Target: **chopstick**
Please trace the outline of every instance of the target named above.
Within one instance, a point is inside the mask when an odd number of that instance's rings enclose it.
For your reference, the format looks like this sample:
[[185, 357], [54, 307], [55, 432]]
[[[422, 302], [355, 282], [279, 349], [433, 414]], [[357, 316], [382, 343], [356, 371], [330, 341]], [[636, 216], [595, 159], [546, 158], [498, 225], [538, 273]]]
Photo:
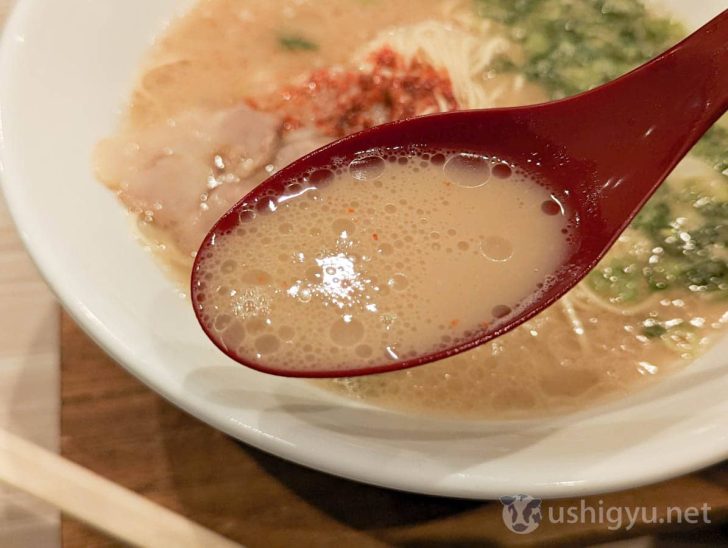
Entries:
[[55, 506], [64, 512], [118, 539], [137, 546], [152, 547], [199, 548], [236, 547], [240, 545], [175, 513], [72, 462], [0, 428], [0, 481], [26, 492]]

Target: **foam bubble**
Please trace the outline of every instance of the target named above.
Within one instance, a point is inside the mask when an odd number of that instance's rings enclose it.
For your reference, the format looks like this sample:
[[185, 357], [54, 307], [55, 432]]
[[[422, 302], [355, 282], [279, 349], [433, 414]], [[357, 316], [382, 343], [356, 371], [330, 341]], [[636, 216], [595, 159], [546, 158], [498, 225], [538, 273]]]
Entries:
[[400, 291], [405, 289], [409, 286], [409, 282], [408, 277], [401, 273], [398, 273], [388, 279], [387, 284], [390, 288], [396, 290]]
[[510, 166], [504, 163], [496, 163], [492, 168], [492, 174], [496, 177], [500, 179], [506, 179], [510, 177], [514, 173]]
[[355, 224], [351, 221], [347, 219], [336, 219], [332, 224], [332, 228], [334, 232], [338, 237], [343, 238], [348, 238], [352, 236], [355, 232], [356, 228]]
[[333, 323], [329, 332], [329, 336], [334, 343], [341, 346], [352, 346], [359, 342], [364, 337], [365, 329], [361, 322], [355, 319], [347, 318], [341, 318]]
[[378, 178], [384, 173], [386, 166], [385, 161], [379, 156], [365, 156], [351, 161], [349, 165], [349, 172], [354, 179], [362, 181], [372, 181]]
[[225, 348], [229, 349], [235, 349], [242, 343], [245, 338], [245, 330], [239, 322], [235, 322], [223, 332], [220, 339]]
[[264, 285], [269, 284], [272, 280], [272, 276], [268, 272], [258, 269], [253, 269], [242, 272], [240, 279], [243, 283], [251, 285]]
[[292, 341], [297, 331], [293, 327], [287, 326], [282, 326], [278, 331], [280, 338], [284, 341]]
[[219, 331], [223, 331], [230, 323], [233, 318], [229, 315], [225, 314], [221, 314], [215, 318], [214, 324], [214, 328]]
[[491, 313], [493, 317], [499, 319], [507, 316], [512, 313], [512, 308], [506, 305], [500, 304], [493, 307], [493, 308]]
[[541, 205], [541, 209], [544, 214], [553, 216], [561, 214], [561, 207], [554, 199], [550, 199], [545, 201]]
[[265, 334], [255, 339], [254, 344], [255, 349], [260, 356], [266, 356], [275, 353], [280, 347], [280, 340], [277, 336], [270, 334]]
[[448, 181], [464, 188], [477, 188], [485, 185], [490, 176], [490, 163], [488, 158], [484, 156], [470, 153], [459, 153], [450, 157], [443, 166], [443, 172]]
[[387, 243], [381, 243], [383, 244], [379, 245], [377, 249], [378, 253], [384, 256], [389, 256], [393, 254], [394, 252], [394, 247], [391, 245]]

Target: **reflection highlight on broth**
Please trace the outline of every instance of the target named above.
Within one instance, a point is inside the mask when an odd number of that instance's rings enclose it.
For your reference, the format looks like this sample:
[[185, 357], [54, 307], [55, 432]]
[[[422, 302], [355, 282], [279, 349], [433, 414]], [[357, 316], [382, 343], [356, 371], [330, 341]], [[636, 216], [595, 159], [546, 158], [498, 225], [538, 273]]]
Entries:
[[[509, 3], [501, 0], [293, 1], [203, 0], [164, 32], [146, 58], [119, 131], [99, 145], [95, 161], [99, 177], [131, 211], [141, 238], [180, 280], [188, 278], [196, 248], [219, 217], [267, 176], [304, 154], [339, 137], [381, 122], [446, 110], [518, 105], [569, 95], [614, 78], [667, 48], [684, 33], [677, 25], [651, 14], [636, 0], [613, 2], [606, 14], [597, 2]], [[369, 377], [311, 382], [346, 397], [418, 414], [478, 418], [537, 417], [576, 410], [644, 387], [687, 364], [724, 331], [728, 290], [728, 194], [726, 190], [728, 131], [720, 124], [707, 135], [661, 188], [593, 273], [558, 303], [505, 336], [459, 355], [414, 369]], [[453, 229], [451, 252], [475, 258], [478, 250], [490, 267], [515, 259], [514, 231], [473, 235], [479, 240], [460, 240], [457, 227], [437, 227], [441, 247]], [[396, 284], [398, 248], [391, 241], [390, 260], [381, 263], [381, 286], [397, 297]], [[300, 326], [281, 323], [272, 337], [257, 342], [264, 351], [301, 335]], [[285, 243], [271, 215], [271, 233], [257, 236], [274, 260]], [[329, 217], [325, 228], [336, 246], [352, 220], [348, 214]], [[411, 246], [424, 254], [436, 241], [431, 235], [413, 232]], [[448, 315], [434, 325], [434, 343], [451, 334]], [[360, 212], [370, 205], [361, 197], [339, 195], [337, 199]], [[491, 176], [486, 186], [465, 191], [495, 190], [499, 166], [490, 164]], [[393, 221], [413, 208], [394, 202]], [[453, 273], [463, 284], [474, 284], [467, 269]], [[490, 319], [496, 305], [513, 306], [505, 301], [482, 307]], [[255, 345], [254, 329], [244, 331], [246, 344]], [[355, 354], [364, 336], [343, 350]], [[631, 36], [635, 47], [625, 48], [623, 36]], [[273, 278], [276, 269], [257, 268]], [[364, 162], [363, 171], [379, 169]]]
[[234, 225], [217, 232], [194, 265], [197, 272], [191, 298], [207, 334], [227, 353], [246, 364], [280, 372], [287, 371], [313, 375], [346, 370], [366, 371], [396, 361], [419, 358], [495, 329], [546, 288], [568, 255], [570, 234], [567, 215], [547, 189], [522, 171], [480, 154], [459, 152], [380, 150], [364, 153], [347, 165], [330, 166], [288, 183], [285, 193], [242, 210]]

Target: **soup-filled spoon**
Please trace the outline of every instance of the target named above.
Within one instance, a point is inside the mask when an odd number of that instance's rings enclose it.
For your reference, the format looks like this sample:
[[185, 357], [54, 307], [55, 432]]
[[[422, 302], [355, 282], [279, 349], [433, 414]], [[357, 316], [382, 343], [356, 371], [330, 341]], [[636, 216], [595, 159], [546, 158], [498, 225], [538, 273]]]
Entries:
[[191, 293], [194, 310], [205, 332], [222, 351], [245, 366], [279, 375], [305, 377], [353, 376], [391, 371], [425, 364], [469, 349], [500, 336], [547, 308], [577, 284], [599, 261], [659, 185], [707, 129], [728, 109], [728, 10], [673, 48], [613, 82], [564, 100], [527, 107], [449, 112], [378, 126], [330, 144], [280, 170], [246, 196], [218, 221], [202, 243], [193, 268]]

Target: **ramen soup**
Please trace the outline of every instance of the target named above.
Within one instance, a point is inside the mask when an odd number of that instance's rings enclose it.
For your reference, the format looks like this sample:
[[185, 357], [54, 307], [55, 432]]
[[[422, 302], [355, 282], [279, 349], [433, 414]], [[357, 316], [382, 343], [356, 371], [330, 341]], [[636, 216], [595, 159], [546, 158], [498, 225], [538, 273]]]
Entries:
[[[99, 177], [131, 212], [135, 232], [175, 278], [186, 285], [199, 244], [219, 217], [269, 175], [299, 157], [335, 139], [382, 122], [455, 109], [499, 107], [539, 102], [571, 95], [618, 76], [668, 48], [684, 35], [684, 29], [633, 0], [511, 2], [504, 0], [204, 0], [165, 29], [144, 60], [117, 132], [100, 143], [94, 161]], [[344, 398], [423, 415], [486, 418], [538, 417], [577, 410], [651, 385], [694, 360], [723, 332], [728, 316], [728, 130], [719, 121], [663, 185], [595, 270], [560, 301], [508, 334], [460, 355], [413, 369], [365, 377], [309, 381]], [[559, 245], [558, 228], [565, 219], [539, 214], [540, 191], [516, 174], [503, 181], [492, 175], [481, 188], [432, 186], [428, 207], [408, 194], [432, 166], [420, 166], [420, 175], [387, 163], [388, 173], [403, 172], [396, 186], [382, 178], [362, 183], [380, 194], [378, 199], [358, 193], [356, 178], [311, 192], [329, 200], [330, 211], [304, 195], [290, 202], [318, 207], [321, 250], [305, 250], [303, 265], [280, 259], [298, 246], [313, 245], [310, 220], [291, 222], [292, 232], [282, 235], [283, 217], [274, 214], [250, 224], [261, 232], [240, 236], [259, 250], [256, 270], [299, 291], [296, 298], [280, 294], [279, 303], [297, 307], [307, 288], [315, 301], [370, 297], [378, 312], [359, 307], [348, 324], [340, 307], [305, 307], [317, 323], [281, 320], [281, 311], [261, 307], [255, 322], [247, 305], [217, 317], [220, 341], [230, 324], [243, 326], [229, 344], [251, 356], [278, 347], [274, 355], [283, 356], [294, 338], [299, 363], [311, 367], [335, 366], [344, 354], [364, 362], [390, 347], [368, 323], [392, 311], [390, 331], [400, 344], [407, 332], [412, 349], [448, 343], [483, 321], [492, 322], [496, 305], [510, 306], [536, 290], [536, 279], [515, 278], [492, 293], [478, 284], [517, 264], [538, 265], [544, 278], [555, 265], [539, 254], [520, 259], [523, 223], [557, 232], [550, 245]], [[465, 225], [466, 219], [452, 213], [461, 201], [436, 195], [447, 192], [475, 196], [467, 205], [504, 216], [508, 193], [495, 205], [482, 197], [505, 186], [537, 210], [535, 216], [511, 215], [504, 224]], [[416, 277], [442, 268], [440, 299], [427, 303], [419, 291], [434, 291]], [[495, 249], [514, 249], [510, 264], [494, 261], [481, 254], [488, 238], [503, 238]], [[242, 289], [253, 295], [264, 287], [237, 256], [236, 277], [254, 276]], [[471, 306], [446, 307], [467, 295], [478, 295]], [[350, 273], [369, 279], [363, 286], [345, 281]], [[427, 228], [397, 223], [424, 218]], [[284, 215], [302, 217], [301, 213], [292, 204]], [[342, 258], [338, 264], [317, 263], [327, 258]], [[419, 331], [433, 336], [418, 342]]]
[[206, 331], [219, 346], [246, 363], [306, 373], [361, 369], [414, 358], [444, 349], [498, 326], [543, 289], [567, 256], [569, 234], [566, 217], [547, 189], [523, 173], [480, 154], [406, 154], [381, 152], [361, 156], [345, 166], [319, 170], [302, 180], [290, 182], [284, 195], [260, 202], [267, 206], [242, 211], [239, 226], [218, 233], [199, 258], [193, 300]]

